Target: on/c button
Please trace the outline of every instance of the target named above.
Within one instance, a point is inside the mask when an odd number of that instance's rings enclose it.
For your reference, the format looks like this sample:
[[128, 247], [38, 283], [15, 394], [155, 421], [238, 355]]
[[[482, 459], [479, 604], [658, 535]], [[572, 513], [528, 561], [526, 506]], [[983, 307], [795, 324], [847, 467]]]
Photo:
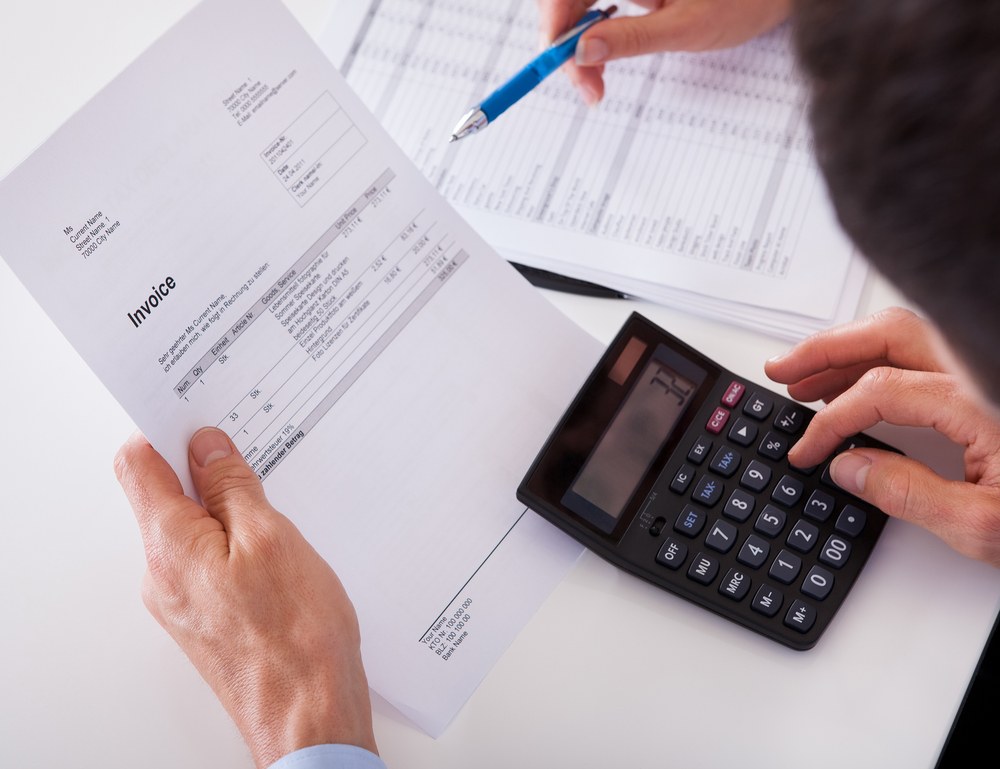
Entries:
[[731, 408], [737, 405], [745, 391], [745, 385], [739, 382], [734, 380], [730, 384], [721, 400], [724, 405]]

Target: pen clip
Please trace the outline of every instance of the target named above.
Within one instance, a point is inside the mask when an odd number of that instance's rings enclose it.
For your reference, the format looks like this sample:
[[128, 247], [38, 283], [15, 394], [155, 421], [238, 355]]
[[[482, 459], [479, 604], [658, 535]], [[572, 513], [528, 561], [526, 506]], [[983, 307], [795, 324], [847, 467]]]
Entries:
[[552, 41], [549, 48], [556, 48], [566, 43], [574, 37], [579, 35], [598, 22], [607, 19], [617, 10], [617, 6], [612, 5], [608, 9], [593, 11], [586, 15], [575, 25], [567, 31]]

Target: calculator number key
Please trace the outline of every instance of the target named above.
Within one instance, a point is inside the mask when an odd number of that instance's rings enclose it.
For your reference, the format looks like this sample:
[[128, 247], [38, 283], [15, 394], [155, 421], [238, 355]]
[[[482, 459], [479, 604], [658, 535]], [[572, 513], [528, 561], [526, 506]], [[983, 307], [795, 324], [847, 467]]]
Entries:
[[708, 534], [705, 539], [705, 545], [721, 553], [726, 553], [732, 548], [736, 541], [738, 534], [736, 527], [725, 521], [721, 520], [717, 520], [710, 529]]
[[755, 492], [760, 492], [764, 490], [770, 481], [771, 475], [771, 468], [757, 460], [751, 460], [740, 480], [740, 485]]
[[739, 522], [743, 522], [747, 520], [753, 512], [755, 505], [755, 498], [748, 493], [740, 489], [735, 489], [732, 494], [723, 510], [723, 514], [730, 518]]
[[739, 562], [756, 569], [763, 565], [767, 559], [770, 552], [770, 546], [768, 542], [755, 534], [751, 534], [743, 544], [737, 556]]
[[835, 568], [841, 568], [847, 561], [850, 555], [851, 550], [851, 546], [849, 542], [843, 538], [836, 535], [831, 535], [820, 552], [819, 556], [819, 560], [823, 563]]
[[806, 503], [803, 513], [811, 518], [820, 522], [826, 521], [832, 513], [835, 504], [834, 499], [831, 495], [819, 490], [814, 490]]
[[804, 520], [798, 520], [791, 530], [786, 540], [787, 545], [802, 553], [807, 553], [815, 546], [819, 536], [819, 529], [814, 525]]
[[770, 568], [769, 575], [775, 579], [786, 584], [791, 584], [796, 578], [801, 571], [802, 563], [801, 558], [788, 550], [782, 549], [776, 557]]
[[783, 475], [777, 484], [771, 495], [772, 500], [787, 507], [793, 507], [801, 499], [804, 489], [803, 483], [787, 475]]
[[810, 570], [805, 579], [801, 588], [802, 593], [817, 600], [823, 600], [828, 596], [834, 585], [834, 577], [832, 573], [819, 566], [813, 566]]
[[758, 517], [754, 527], [755, 530], [770, 537], [774, 537], [778, 535], [784, 527], [786, 520], [786, 513], [773, 505], [767, 504]]

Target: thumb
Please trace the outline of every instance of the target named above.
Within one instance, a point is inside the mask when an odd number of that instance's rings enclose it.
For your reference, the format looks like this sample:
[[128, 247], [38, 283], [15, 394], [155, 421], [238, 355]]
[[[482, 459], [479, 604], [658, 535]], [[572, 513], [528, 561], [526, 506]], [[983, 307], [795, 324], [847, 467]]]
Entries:
[[870, 449], [857, 449], [842, 454], [833, 459], [830, 466], [831, 478], [844, 490], [878, 507], [888, 515], [920, 525], [938, 536], [961, 552], [968, 551], [968, 526], [950, 514], [951, 510], [964, 510], [966, 515], [982, 504], [981, 489], [974, 485], [944, 479], [924, 464], [896, 453]]
[[196, 432], [189, 443], [189, 462], [193, 483], [207, 512], [222, 523], [225, 529], [230, 532], [264, 516], [275, 515], [265, 496], [261, 481], [240, 454], [227, 434], [218, 428], [205, 427]]

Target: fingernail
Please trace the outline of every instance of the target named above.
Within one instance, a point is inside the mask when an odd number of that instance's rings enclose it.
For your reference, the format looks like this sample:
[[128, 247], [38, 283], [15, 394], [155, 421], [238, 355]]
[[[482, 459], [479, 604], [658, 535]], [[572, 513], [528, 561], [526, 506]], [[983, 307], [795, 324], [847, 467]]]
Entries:
[[576, 49], [575, 60], [577, 64], [585, 66], [590, 66], [604, 63], [608, 57], [609, 51], [607, 43], [602, 38], [588, 38], [580, 40]]
[[860, 454], [848, 452], [840, 455], [833, 460], [830, 466], [830, 473], [835, 483], [843, 489], [853, 494], [860, 494], [864, 492], [866, 481], [873, 462], [867, 457]]
[[191, 438], [190, 449], [193, 458], [197, 465], [204, 468], [213, 462], [232, 455], [232, 445], [224, 432], [215, 428], [202, 428]]
[[581, 84], [580, 87], [583, 98], [585, 102], [588, 106], [596, 106], [601, 100], [601, 95], [594, 87], [588, 84]]

